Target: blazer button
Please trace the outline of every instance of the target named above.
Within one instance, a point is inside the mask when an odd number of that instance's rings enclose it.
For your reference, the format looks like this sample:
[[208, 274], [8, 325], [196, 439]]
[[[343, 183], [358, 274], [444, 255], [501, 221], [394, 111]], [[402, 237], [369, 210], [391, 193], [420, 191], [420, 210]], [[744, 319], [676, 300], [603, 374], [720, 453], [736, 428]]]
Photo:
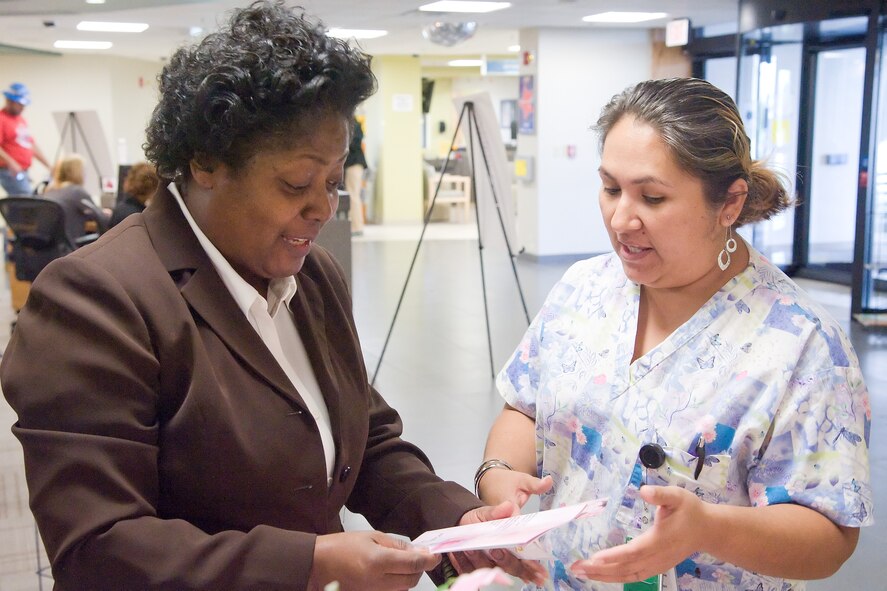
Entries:
[[343, 482], [347, 479], [351, 472], [352, 468], [349, 466], [344, 466], [340, 473], [339, 482]]

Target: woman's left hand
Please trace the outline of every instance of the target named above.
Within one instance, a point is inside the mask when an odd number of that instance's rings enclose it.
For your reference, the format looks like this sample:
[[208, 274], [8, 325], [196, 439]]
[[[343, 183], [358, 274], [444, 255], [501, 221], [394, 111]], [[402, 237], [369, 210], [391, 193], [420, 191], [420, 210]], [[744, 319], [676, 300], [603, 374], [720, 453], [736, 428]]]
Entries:
[[[494, 549], [487, 551], [469, 551], [448, 554], [450, 561], [459, 574], [470, 572], [479, 568], [486, 568], [498, 566], [511, 575], [519, 578], [525, 582], [531, 582], [540, 586], [544, 583], [547, 572], [543, 566], [535, 561], [521, 560], [506, 550], [500, 549]], [[510, 501], [506, 501], [495, 506], [483, 506], [468, 512], [461, 518], [459, 525], [466, 525], [512, 517], [520, 514], [520, 508]]]
[[706, 516], [706, 504], [692, 492], [675, 486], [643, 486], [640, 491], [641, 498], [648, 503], [657, 506], [652, 528], [625, 544], [597, 552], [589, 559], [577, 561], [570, 566], [572, 571], [577, 577], [606, 582], [630, 582], [641, 581], [667, 571], [695, 552], [699, 551], [707, 531]]

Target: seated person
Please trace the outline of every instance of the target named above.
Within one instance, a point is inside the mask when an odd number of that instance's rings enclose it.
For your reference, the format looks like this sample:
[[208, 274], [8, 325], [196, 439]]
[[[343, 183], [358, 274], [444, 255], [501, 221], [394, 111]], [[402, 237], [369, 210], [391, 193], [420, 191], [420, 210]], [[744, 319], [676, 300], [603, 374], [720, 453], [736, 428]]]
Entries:
[[94, 202], [92, 198], [83, 186], [84, 173], [82, 156], [73, 154], [59, 160], [54, 166], [52, 179], [43, 196], [59, 203], [64, 211], [66, 233], [71, 243], [75, 244], [78, 238], [91, 233], [102, 232], [107, 226], [107, 216]]
[[159, 182], [154, 166], [147, 162], [140, 162], [133, 165], [128, 172], [123, 184], [123, 197], [115, 206], [108, 224], [109, 228], [113, 227], [128, 216], [134, 213], [139, 213], [144, 210], [149, 200], [157, 190]]

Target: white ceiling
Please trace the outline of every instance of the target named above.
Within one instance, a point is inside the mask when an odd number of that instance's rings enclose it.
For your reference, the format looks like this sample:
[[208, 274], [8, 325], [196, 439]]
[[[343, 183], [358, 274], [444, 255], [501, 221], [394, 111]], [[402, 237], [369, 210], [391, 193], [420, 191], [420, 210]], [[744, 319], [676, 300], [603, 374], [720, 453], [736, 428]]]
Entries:
[[[378, 39], [361, 41], [361, 47], [370, 54], [467, 55], [506, 53], [509, 46], [518, 43], [518, 30], [522, 28], [551, 27], [592, 28], [604, 26], [581, 22], [582, 16], [613, 10], [667, 12], [669, 17], [642, 25], [646, 28], [663, 26], [671, 18], [690, 17], [694, 26], [718, 25], [737, 21], [737, 0], [512, 0], [511, 8], [484, 15], [460, 15], [419, 12], [417, 7], [431, 0], [304, 0], [290, 3], [303, 6], [307, 13], [321, 18], [327, 27], [386, 29], [390, 34]], [[179, 46], [190, 41], [189, 29], [196, 26], [211, 32], [232, 8], [245, 5], [248, 0], [219, 0], [210, 2], [189, 0], [108, 0], [102, 5], [91, 5], [82, 0], [0, 0], [0, 44], [37, 50], [66, 53], [85, 53], [77, 50], [57, 50], [52, 47], [56, 39], [111, 40], [115, 46], [101, 54], [157, 60], [166, 58]], [[479, 24], [474, 38], [452, 47], [438, 46], [422, 38], [421, 29], [436, 20], [474, 20]], [[149, 23], [148, 31], [137, 34], [80, 32], [75, 27], [82, 19]]]

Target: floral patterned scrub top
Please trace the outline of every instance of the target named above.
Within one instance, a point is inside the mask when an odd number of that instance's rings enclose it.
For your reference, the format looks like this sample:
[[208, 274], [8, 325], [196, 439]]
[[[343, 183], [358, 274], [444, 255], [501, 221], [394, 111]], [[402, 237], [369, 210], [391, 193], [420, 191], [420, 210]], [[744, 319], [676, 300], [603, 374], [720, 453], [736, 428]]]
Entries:
[[[615, 253], [575, 263], [553, 289], [514, 354], [497, 377], [497, 386], [507, 403], [535, 420], [537, 472], [554, 478], [554, 488], [540, 500], [542, 510], [598, 498], [610, 498], [607, 516], [573, 523], [547, 535], [553, 559], [545, 589], [622, 590], [622, 586], [572, 578], [568, 565], [600, 549], [624, 541], [625, 530], [614, 530], [614, 513], [634, 483], [644, 478], [648, 484], [673, 484], [691, 490], [706, 502], [756, 507], [789, 502], [811, 507], [842, 526], [859, 527], [872, 523], [868, 451], [871, 412], [858, 361], [844, 332], [807, 294], [751, 247], [749, 266], [725, 285], [695, 315], [655, 348], [632, 363], [640, 288], [628, 280]], [[802, 591], [805, 583], [758, 575], [704, 554], [694, 554], [663, 576], [664, 589], [687, 591]], [[666, 463], [658, 469], [642, 469], [637, 459], [641, 444], [658, 442], [666, 451]], [[705, 441], [705, 458], [698, 478], [694, 478], [700, 437]], [[644, 517], [640, 501], [630, 510], [637, 519]]]

